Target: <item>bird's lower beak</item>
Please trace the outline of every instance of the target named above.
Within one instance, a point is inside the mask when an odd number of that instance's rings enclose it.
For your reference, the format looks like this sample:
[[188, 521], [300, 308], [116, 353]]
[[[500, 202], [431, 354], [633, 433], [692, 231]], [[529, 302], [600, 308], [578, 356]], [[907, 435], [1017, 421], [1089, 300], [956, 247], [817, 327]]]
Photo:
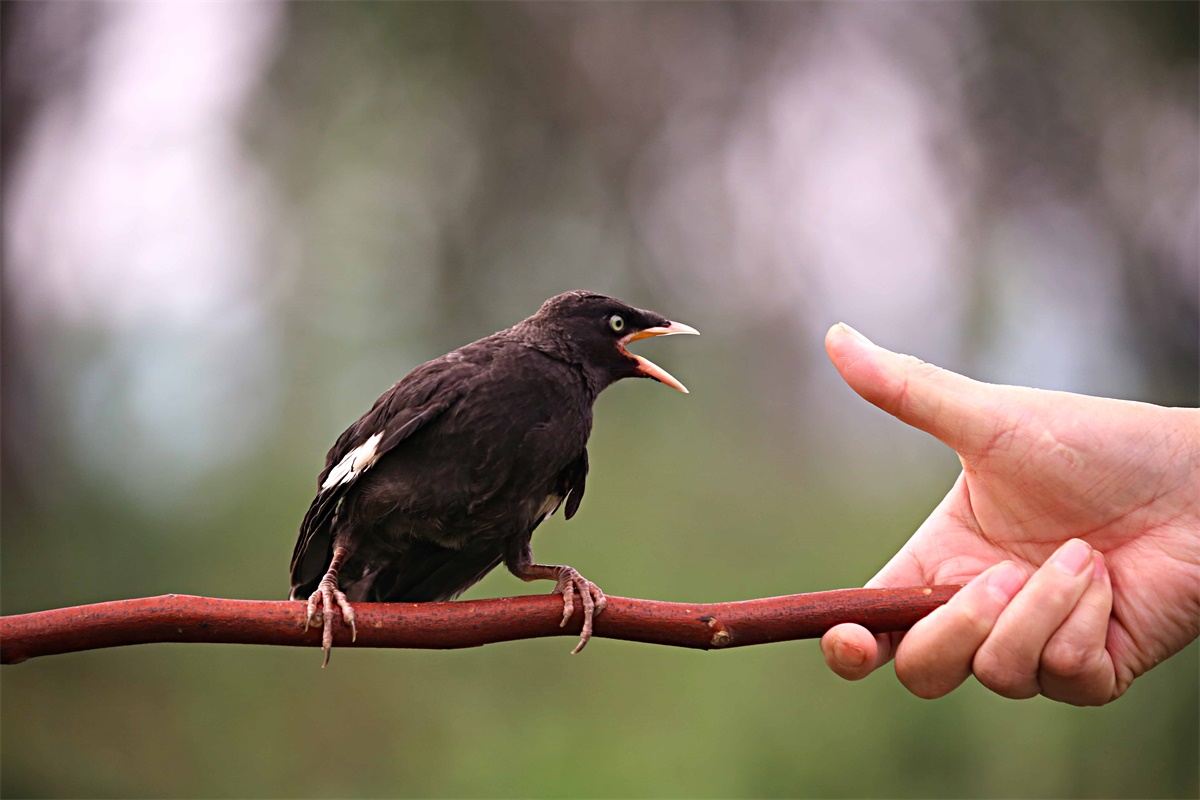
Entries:
[[627, 353], [624, 348], [632, 342], [651, 337], [681, 334], [699, 335], [699, 331], [685, 324], [671, 321], [667, 326], [648, 328], [631, 334], [621, 339], [619, 343], [622, 350], [637, 362], [637, 370], [648, 377], [655, 379], [683, 393], [688, 393], [687, 388], [669, 373], [644, 357]]

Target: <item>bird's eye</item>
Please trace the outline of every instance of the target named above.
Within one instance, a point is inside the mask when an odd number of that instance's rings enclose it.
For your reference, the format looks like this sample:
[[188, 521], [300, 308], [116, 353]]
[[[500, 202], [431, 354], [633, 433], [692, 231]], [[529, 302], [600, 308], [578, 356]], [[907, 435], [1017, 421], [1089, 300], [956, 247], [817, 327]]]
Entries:
[[625, 326], [625, 320], [620, 315], [614, 314], [608, 320], [609, 327], [615, 332], [621, 332]]

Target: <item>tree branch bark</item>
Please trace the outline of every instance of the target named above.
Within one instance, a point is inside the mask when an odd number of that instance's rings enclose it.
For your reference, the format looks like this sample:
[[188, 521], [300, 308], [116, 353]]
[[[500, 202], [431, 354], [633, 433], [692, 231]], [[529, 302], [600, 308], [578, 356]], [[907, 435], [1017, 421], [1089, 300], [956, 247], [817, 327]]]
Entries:
[[[893, 589], [848, 589], [726, 603], [696, 604], [665, 602], [609, 596], [607, 610], [595, 620], [595, 637], [702, 649], [735, 647], [818, 637], [835, 624], [854, 621], [877, 633], [904, 630], [955, 594], [958, 585]], [[304, 630], [305, 604], [299, 601], [259, 601], [164, 595], [0, 617], [0, 663], [12, 664], [40, 656], [128, 645], [167, 642], [201, 642], [320, 647], [320, 628]], [[562, 600], [556, 594], [437, 603], [354, 603], [359, 637], [352, 644], [348, 626], [336, 618], [335, 647], [365, 647], [447, 649], [550, 636], [578, 636], [583, 616], [580, 608], [565, 627], [560, 627]]]

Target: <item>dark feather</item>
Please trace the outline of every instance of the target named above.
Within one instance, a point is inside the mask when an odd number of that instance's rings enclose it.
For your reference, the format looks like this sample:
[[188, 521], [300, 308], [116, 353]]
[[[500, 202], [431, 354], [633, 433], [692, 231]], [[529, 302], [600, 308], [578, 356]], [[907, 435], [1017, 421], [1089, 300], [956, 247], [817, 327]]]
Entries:
[[[435, 419], [458, 398], [456, 393], [434, 399], [426, 397], [424, 406], [416, 409], [404, 407], [405, 394], [398, 383], [377, 401], [371, 411], [341, 435], [328, 455], [325, 468], [319, 476], [318, 487], [322, 486], [332, 470], [352, 451], [363, 444], [374, 434], [363, 431], [383, 431], [384, 435], [376, 449], [379, 459]], [[290, 597], [295, 600], [312, 592], [332, 557], [333, 535], [338, 513], [347, 494], [351, 492], [358, 478], [320, 490], [303, 519], [291, 562], [292, 588]]]
[[[585, 489], [593, 403], [601, 390], [622, 377], [646, 377], [618, 341], [632, 332], [670, 324], [665, 318], [599, 295], [577, 292], [550, 299], [534, 317], [416, 368], [384, 393], [366, 414], [340, 435], [328, 454], [315, 497], [301, 525], [291, 564], [292, 598], [304, 599], [316, 589], [338, 546], [347, 550], [338, 581], [350, 601], [423, 601], [455, 598], [502, 562], [524, 563], [533, 529], [562, 502], [567, 520], [576, 515]], [[623, 318], [619, 329], [609, 324], [615, 313]]]
[[361, 594], [365, 600], [383, 602], [422, 602], [452, 600], [472, 585], [480, 580], [500, 563], [501, 556], [490, 550], [455, 550], [418, 540], [406, 550], [404, 558], [392, 561], [376, 575], [366, 590], [357, 590], [352, 594]]
[[563, 472], [560, 479], [560, 495], [566, 497], [564, 515], [565, 519], [570, 520], [575, 514], [583, 497], [588, 469], [588, 455], [585, 447], [576, 460], [571, 463]]

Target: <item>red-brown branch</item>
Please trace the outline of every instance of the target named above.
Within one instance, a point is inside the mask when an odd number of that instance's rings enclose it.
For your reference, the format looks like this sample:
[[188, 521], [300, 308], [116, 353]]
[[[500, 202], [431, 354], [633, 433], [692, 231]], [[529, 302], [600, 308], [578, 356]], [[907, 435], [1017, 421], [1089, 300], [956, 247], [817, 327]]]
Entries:
[[[723, 648], [818, 637], [835, 624], [854, 621], [875, 632], [902, 631], [952, 597], [959, 586], [893, 589], [849, 589], [725, 603], [695, 604], [664, 602], [608, 596], [608, 607], [596, 621], [594, 636], [700, 649]], [[166, 595], [0, 617], [0, 663], [11, 664], [40, 656], [118, 646], [165, 642], [194, 642], [320, 646], [320, 629], [304, 630], [304, 602], [235, 600], [177, 595]], [[566, 627], [560, 627], [562, 599], [555, 594], [439, 603], [356, 603], [358, 641], [351, 643], [349, 628], [336, 618], [335, 646], [440, 649], [471, 647], [498, 642], [561, 635], [578, 636], [583, 616], [579, 609]]]

